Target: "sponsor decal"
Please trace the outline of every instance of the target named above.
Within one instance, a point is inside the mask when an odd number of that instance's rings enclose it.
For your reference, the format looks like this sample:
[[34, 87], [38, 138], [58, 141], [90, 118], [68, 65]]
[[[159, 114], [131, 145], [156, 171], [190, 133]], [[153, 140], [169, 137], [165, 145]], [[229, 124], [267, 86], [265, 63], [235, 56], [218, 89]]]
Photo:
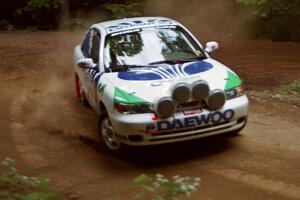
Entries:
[[104, 73], [103, 72], [101, 73], [96, 69], [87, 69], [87, 73], [89, 74], [90, 78], [94, 80], [97, 85], [99, 86], [100, 82], [100, 79]]
[[124, 34], [132, 33], [136, 32], [140, 32], [142, 30], [140, 29], [134, 29], [130, 30], [118, 32], [111, 34], [111, 36], [116, 36]]
[[174, 21], [166, 19], [149, 19], [147, 20], [136, 20], [125, 22], [119, 23], [115, 25], [107, 27], [107, 30], [109, 33], [114, 32], [140, 27], [155, 26], [163, 26], [172, 25], [176, 25], [176, 23]]
[[139, 68], [141, 69], [135, 69], [131, 71], [121, 72], [118, 73], [118, 78], [125, 80], [143, 81], [150, 80], [159, 80], [177, 78], [183, 77], [200, 73], [210, 70], [213, 66], [213, 65], [207, 62], [203, 61], [195, 61], [197, 62], [190, 63], [171, 65], [165, 65], [149, 67]]
[[158, 121], [155, 123], [153, 123], [146, 125], [146, 130], [144, 131], [148, 134], [152, 134], [154, 132], [169, 131], [173, 130], [190, 128], [209, 124], [214, 124], [219, 123], [225, 121], [229, 121], [233, 118], [235, 113], [233, 109], [229, 109], [222, 112], [220, 111], [209, 113], [208, 114], [192, 116], [181, 119], [168, 120], [164, 120]]
[[228, 71], [228, 75], [226, 79], [225, 80], [227, 81], [225, 87], [224, 91], [225, 90], [229, 90], [234, 88], [240, 86], [242, 82], [238, 76], [232, 72], [230, 71]]
[[114, 102], [117, 103], [135, 104], [142, 103], [147, 103], [146, 101], [141, 98], [136, 96], [133, 94], [131, 94], [117, 87], [115, 89], [114, 98]]
[[158, 26], [154, 28], [158, 29], [174, 29], [177, 27], [175, 26]]

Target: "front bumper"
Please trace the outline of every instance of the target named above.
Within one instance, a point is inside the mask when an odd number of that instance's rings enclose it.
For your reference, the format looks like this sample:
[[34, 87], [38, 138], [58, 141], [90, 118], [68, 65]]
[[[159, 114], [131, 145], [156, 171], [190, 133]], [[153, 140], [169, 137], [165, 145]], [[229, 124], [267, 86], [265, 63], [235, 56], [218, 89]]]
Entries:
[[214, 135], [221, 134], [233, 131], [238, 130], [245, 126], [248, 112], [248, 99], [245, 94], [243, 96], [233, 99], [227, 101], [221, 110], [215, 112], [204, 109], [199, 113], [188, 115], [186, 115], [182, 112], [176, 112], [173, 117], [166, 119], [155, 119], [153, 114], [148, 113], [144, 114], [131, 114], [127, 115], [116, 113], [111, 113], [110, 116], [114, 131], [123, 143], [136, 146], [151, 145], [176, 142], [211, 136]]

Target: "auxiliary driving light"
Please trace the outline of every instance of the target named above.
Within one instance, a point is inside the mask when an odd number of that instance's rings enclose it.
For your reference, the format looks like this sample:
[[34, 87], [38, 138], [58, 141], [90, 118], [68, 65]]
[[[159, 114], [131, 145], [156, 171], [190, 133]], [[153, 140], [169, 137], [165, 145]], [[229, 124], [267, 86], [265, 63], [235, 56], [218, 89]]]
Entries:
[[173, 90], [172, 93], [172, 98], [177, 102], [182, 103], [187, 101], [191, 98], [190, 97], [191, 92], [188, 84], [184, 83], [180, 83], [176, 85], [175, 85]]
[[208, 97], [207, 103], [208, 107], [212, 110], [218, 110], [222, 108], [224, 106], [226, 99], [225, 93], [221, 90], [220, 89], [216, 89], [211, 91]]
[[173, 115], [175, 111], [175, 104], [173, 100], [169, 97], [164, 97], [160, 99], [156, 105], [155, 112], [156, 110], [157, 115], [161, 118], [167, 118]]
[[200, 101], [204, 100], [208, 97], [209, 93], [209, 87], [207, 82], [203, 80], [201, 80], [194, 82], [192, 85], [192, 94], [194, 98]]

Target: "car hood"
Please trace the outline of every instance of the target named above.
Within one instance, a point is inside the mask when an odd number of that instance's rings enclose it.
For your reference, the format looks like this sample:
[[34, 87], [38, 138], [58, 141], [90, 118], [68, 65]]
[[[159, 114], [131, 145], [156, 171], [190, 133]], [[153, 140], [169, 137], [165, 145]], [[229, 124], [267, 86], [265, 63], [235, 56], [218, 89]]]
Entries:
[[155, 102], [159, 99], [166, 96], [171, 96], [172, 90], [177, 83], [186, 83], [191, 85], [194, 82], [198, 80], [204, 80], [208, 83], [210, 90], [219, 89], [223, 90], [230, 89], [230, 87], [235, 87], [240, 85], [241, 81], [234, 72], [222, 64], [210, 58], [208, 59], [181, 64], [170, 65], [166, 64], [158, 65], [152, 67], [138, 68], [132, 69], [129, 71], [123, 72], [109, 73], [105, 74], [105, 78], [113, 85], [115, 86], [115, 100], [126, 103], [149, 102]]

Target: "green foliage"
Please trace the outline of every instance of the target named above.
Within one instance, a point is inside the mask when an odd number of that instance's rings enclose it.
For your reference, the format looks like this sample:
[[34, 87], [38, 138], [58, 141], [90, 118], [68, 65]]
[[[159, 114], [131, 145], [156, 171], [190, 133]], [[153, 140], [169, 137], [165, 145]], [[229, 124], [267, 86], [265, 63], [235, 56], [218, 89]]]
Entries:
[[285, 84], [280, 86], [278, 90], [280, 92], [278, 93], [285, 94], [292, 94], [297, 93], [295, 94], [300, 94], [300, 80], [297, 80], [289, 84]]
[[134, 186], [141, 187], [142, 191], [139, 193], [137, 193], [133, 199], [144, 199], [144, 197], [147, 193], [151, 196], [151, 200], [175, 200], [179, 199], [183, 197], [189, 197], [194, 193], [196, 192], [199, 185], [200, 179], [200, 178], [181, 177], [180, 175], [174, 176], [171, 180], [167, 179], [164, 175], [158, 174], [153, 178], [150, 177], [143, 174], [142, 174], [133, 181]]
[[10, 159], [11, 158], [6, 158], [2, 163], [4, 170], [1, 171], [0, 178], [0, 199], [7, 200], [54, 200], [58, 199], [58, 194], [56, 190], [52, 189], [49, 185], [49, 180], [45, 179], [41, 177], [30, 177], [22, 175], [14, 166], [14, 160]]
[[29, 26], [32, 26], [36, 27], [40, 29], [52, 29], [57, 27], [58, 25], [59, 19], [59, 15], [61, 4], [61, 0], [29, 0], [24, 8], [18, 9], [15, 11], [15, 15], [19, 17], [20, 18], [29, 18], [27, 22]]
[[141, 5], [141, 1], [137, 0], [128, 0], [124, 2], [126, 3], [106, 3], [102, 5], [103, 8], [108, 11], [112, 14], [114, 18], [135, 17], [140, 16], [142, 15], [140, 11], [138, 11]]
[[238, 3], [242, 3], [250, 9], [250, 13], [248, 17], [248, 21], [250, 26], [250, 31], [251, 35], [255, 38], [269, 39], [277, 41], [300, 41], [300, 0], [237, 0]]
[[14, 25], [12, 25], [9, 21], [5, 20], [0, 20], [0, 29], [3, 30], [12, 31], [14, 29]]
[[44, 9], [47, 10], [51, 11], [59, 9], [60, 5], [60, 0], [31, 0], [29, 1], [28, 2], [26, 7], [24, 8], [28, 10], [28, 11], [37, 12]]
[[70, 30], [78, 29], [82, 29], [82, 28], [86, 29], [90, 25], [88, 21], [87, 23], [85, 20], [78, 18], [73, 18], [66, 20], [63, 25], [66, 28]]

